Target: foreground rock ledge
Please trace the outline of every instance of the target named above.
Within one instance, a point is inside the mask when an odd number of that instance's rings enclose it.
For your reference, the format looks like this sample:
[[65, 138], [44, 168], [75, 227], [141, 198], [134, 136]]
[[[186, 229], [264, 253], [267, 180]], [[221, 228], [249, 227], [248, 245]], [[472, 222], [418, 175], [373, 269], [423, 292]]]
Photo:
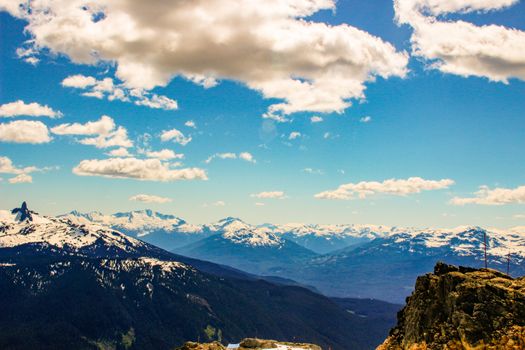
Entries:
[[454, 266], [438, 263], [435, 267], [433, 273], [418, 277], [414, 293], [407, 299], [407, 304], [398, 314], [398, 325], [391, 331], [389, 336], [377, 350], [421, 350], [446, 349], [450, 350], [463, 349], [525, 349], [525, 277], [513, 279], [507, 275], [491, 269], [476, 269]]
[[[247, 338], [240, 342], [238, 350], [248, 350], [271, 349], [275, 349], [284, 350], [288, 349], [293, 350], [299, 349], [314, 350], [323, 350], [319, 346], [311, 344], [280, 342], [272, 340], [266, 340], [251, 338]], [[188, 342], [175, 350], [223, 350], [227, 349], [225, 346], [218, 342], [208, 343], [205, 344], [193, 342]]]

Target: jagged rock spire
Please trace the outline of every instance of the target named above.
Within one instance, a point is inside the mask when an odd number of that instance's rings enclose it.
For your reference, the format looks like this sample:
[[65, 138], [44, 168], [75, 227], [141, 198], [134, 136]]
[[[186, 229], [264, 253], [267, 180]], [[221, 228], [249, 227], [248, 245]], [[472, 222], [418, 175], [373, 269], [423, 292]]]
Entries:
[[16, 216], [17, 221], [21, 222], [26, 220], [27, 219], [29, 221], [33, 221], [32, 214], [31, 215], [32, 212], [28, 209], [27, 204], [24, 200], [20, 208], [16, 208], [11, 211], [12, 214], [17, 214], [17, 218]]

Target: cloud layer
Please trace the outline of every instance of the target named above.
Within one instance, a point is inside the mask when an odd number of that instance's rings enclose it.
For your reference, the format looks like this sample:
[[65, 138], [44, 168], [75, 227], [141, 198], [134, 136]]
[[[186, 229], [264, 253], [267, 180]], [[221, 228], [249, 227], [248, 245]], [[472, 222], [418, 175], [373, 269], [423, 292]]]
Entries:
[[[28, 22], [26, 29], [34, 39], [34, 51], [47, 47], [51, 52], [67, 55], [74, 63], [93, 64], [102, 61], [115, 63], [117, 76], [128, 88], [147, 89], [165, 85], [176, 76], [181, 76], [206, 88], [214, 87], [220, 79], [232, 79], [262, 93], [264, 97], [283, 100], [269, 107], [265, 116], [281, 120], [284, 115], [300, 111], [341, 112], [350, 105], [350, 99], [363, 97], [366, 83], [380, 77], [405, 76], [408, 57], [380, 38], [346, 24], [333, 26], [304, 19], [321, 10], [335, 10], [335, 0], [268, 0], [263, 4], [250, 0], [203, 0], [170, 2], [161, 0], [143, 1], [139, 0], [121, 1], [105, 0], [89, 3], [81, 0], [27, 1], [0, 0], [1, 6], [11, 14]], [[76, 86], [88, 87], [89, 82], [84, 80]]]
[[448, 188], [455, 183], [452, 179], [428, 180], [418, 177], [411, 177], [407, 179], [389, 179], [382, 182], [372, 181], [365, 181], [357, 183], [350, 183], [341, 185], [336, 190], [326, 191], [316, 194], [314, 197], [318, 199], [347, 200], [356, 198], [363, 199], [371, 195], [380, 194], [385, 194], [399, 196], [405, 196], [411, 194], [419, 193], [423, 191], [439, 190]]

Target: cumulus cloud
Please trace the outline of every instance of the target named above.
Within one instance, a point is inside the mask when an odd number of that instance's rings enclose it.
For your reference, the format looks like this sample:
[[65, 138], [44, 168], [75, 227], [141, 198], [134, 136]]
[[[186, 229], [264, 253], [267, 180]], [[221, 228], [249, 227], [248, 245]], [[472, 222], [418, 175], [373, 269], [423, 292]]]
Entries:
[[139, 88], [135, 88], [131, 89], [122, 83], [116, 84], [112, 78], [108, 77], [98, 80], [93, 77], [77, 74], [65, 78], [62, 82], [61, 86], [83, 90], [81, 95], [101, 99], [107, 98], [109, 101], [118, 100], [125, 102], [131, 102], [137, 105], [144, 106], [155, 109], [174, 110], [178, 109], [178, 105], [176, 101], [165, 96], [154, 94]]
[[480, 186], [479, 190], [475, 192], [473, 197], [456, 197], [452, 198], [450, 203], [454, 205], [460, 205], [460, 206], [469, 204], [488, 205], [495, 205], [516, 204], [525, 203], [525, 186], [520, 186], [513, 189], [505, 188], [497, 188], [491, 189], [487, 186]]
[[24, 183], [32, 183], [32, 176], [31, 176], [27, 174], [21, 174], [9, 179], [9, 183], [13, 184]]
[[166, 162], [162, 162], [158, 159], [117, 158], [101, 159], [82, 160], [73, 170], [73, 173], [80, 176], [98, 176], [111, 178], [132, 179], [147, 181], [157, 181], [168, 182], [182, 180], [207, 180], [207, 176], [205, 171], [199, 168], [195, 168], [173, 169], [171, 164]]
[[41, 105], [35, 102], [27, 103], [21, 100], [0, 105], [0, 117], [8, 117], [25, 116], [42, 117], [59, 118], [63, 116], [63, 115], [60, 111], [56, 111], [46, 105]]
[[407, 71], [408, 54], [397, 51], [392, 45], [364, 31], [347, 24], [333, 25], [313, 21], [309, 18], [320, 10], [335, 10], [336, 0], [267, 0], [262, 7], [260, 2], [249, 0], [204, 0], [169, 2], [161, 0], [144, 1], [123, 1], [103, 0], [87, 3], [82, 0], [63, 0], [49, 1], [1, 0], [2, 7], [13, 15], [28, 22], [26, 29], [33, 37], [35, 50], [45, 49], [68, 56], [73, 62], [81, 64], [94, 64], [101, 61], [115, 63], [117, 77], [129, 88], [150, 89], [168, 84], [177, 75], [208, 88], [214, 86], [222, 79], [236, 80], [257, 91], [267, 98], [275, 98], [282, 101], [269, 106], [266, 116], [278, 118], [298, 111], [340, 112], [349, 107], [351, 98], [363, 98], [366, 85], [377, 77], [389, 78], [393, 76], [404, 77]]
[[113, 157], [130, 157], [131, 155], [128, 150], [127, 148], [121, 147], [120, 148], [114, 149], [110, 151], [107, 153], [106, 154]]
[[310, 119], [311, 123], [318, 123], [323, 121], [323, 118], [319, 116], [312, 116]]
[[49, 134], [49, 130], [45, 124], [39, 121], [17, 120], [7, 123], [0, 123], [0, 142], [20, 143], [41, 144], [50, 142], [52, 139]]
[[143, 194], [138, 194], [129, 198], [130, 201], [135, 201], [147, 203], [159, 203], [159, 204], [172, 202], [172, 199], [166, 197], [162, 197], [153, 195]]
[[298, 138], [301, 137], [302, 134], [300, 132], [294, 131], [290, 133], [288, 137], [289, 140], [293, 140]]
[[449, 21], [442, 17], [448, 13], [464, 13], [476, 11], [484, 11], [499, 10], [517, 3], [519, 0], [466, 0], [462, 1], [450, 0], [395, 0], [394, 4], [397, 21], [401, 24], [409, 24], [413, 29], [411, 40], [413, 55], [421, 57], [427, 60], [430, 68], [438, 69], [443, 72], [464, 76], [472, 76], [485, 77], [492, 81], [507, 83], [510, 78], [525, 80], [525, 32], [519, 30], [498, 25], [489, 25], [479, 26], [461, 20]]
[[15, 166], [10, 158], [4, 156], [0, 156], [0, 174], [12, 174], [17, 176], [9, 179], [8, 182], [12, 184], [21, 183], [32, 183], [32, 177], [28, 174], [35, 172], [42, 172], [47, 171], [53, 169], [52, 167], [39, 168], [34, 166], [23, 167], [19, 167]]
[[58, 135], [105, 135], [111, 132], [116, 126], [114, 121], [110, 116], [103, 115], [99, 120], [95, 121], [90, 121], [84, 124], [78, 123], [71, 123], [61, 124], [51, 129], [51, 132]]
[[167, 149], [163, 149], [159, 151], [146, 151], [145, 154], [148, 158], [156, 158], [162, 160], [178, 159], [182, 159], [184, 158], [184, 154], [178, 154], [171, 150]]
[[[92, 137], [85, 137], [78, 140], [79, 143], [86, 145], [91, 145], [100, 148], [106, 148], [115, 147], [128, 148], [134, 145], [128, 137], [127, 130], [121, 126], [117, 127], [114, 121], [111, 117], [103, 115], [98, 121], [91, 121], [84, 124], [78, 123], [68, 123], [59, 125], [51, 129], [52, 133], [59, 135], [61, 135], [94, 136]], [[115, 150], [115, 152], [123, 153], [124, 152]]]
[[38, 168], [33, 166], [21, 168], [15, 166], [10, 158], [4, 156], [0, 156], [0, 173], [7, 174], [25, 174], [37, 171], [39, 170]]
[[94, 77], [77, 74], [78, 75], [74, 75], [66, 77], [61, 83], [62, 86], [67, 87], [82, 89], [93, 86], [97, 84], [97, 79], [94, 78]]
[[253, 194], [250, 196], [254, 198], [265, 199], [282, 199], [286, 198], [285, 193], [282, 191], [264, 191], [266, 192], [255, 193], [257, 194]]
[[209, 164], [210, 163], [216, 158], [221, 159], [240, 159], [248, 162], [255, 163], [256, 163], [256, 161], [251, 153], [247, 152], [242, 152], [237, 155], [236, 153], [227, 152], [225, 153], [216, 153], [212, 155], [205, 160], [205, 163]]
[[423, 191], [439, 190], [448, 188], [455, 183], [452, 179], [428, 180], [418, 177], [412, 177], [407, 179], [389, 179], [382, 182], [372, 181], [365, 181], [357, 183], [350, 183], [341, 185], [336, 190], [326, 191], [316, 194], [314, 197], [318, 199], [345, 200], [355, 199], [356, 195], [359, 199], [364, 199], [370, 195], [381, 194], [385, 194], [399, 196], [405, 196], [411, 194], [419, 193]]
[[176, 129], [170, 129], [172, 130], [167, 130], [162, 132], [161, 136], [161, 140], [165, 142], [166, 141], [170, 141], [170, 140], [175, 143], [179, 144], [183, 146], [187, 145], [188, 143], [192, 141], [192, 137], [190, 136], [186, 136], [180, 131]]
[[362, 123], [368, 123], [372, 121], [372, 117], [368, 116], [363, 116], [365, 117], [361, 117], [359, 121]]

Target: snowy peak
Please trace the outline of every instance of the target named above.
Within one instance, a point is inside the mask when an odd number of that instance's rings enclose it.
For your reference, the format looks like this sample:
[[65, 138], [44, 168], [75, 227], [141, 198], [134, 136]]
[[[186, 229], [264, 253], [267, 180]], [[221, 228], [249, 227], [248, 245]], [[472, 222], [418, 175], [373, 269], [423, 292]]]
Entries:
[[66, 254], [74, 254], [90, 256], [141, 256], [146, 253], [159, 250], [150, 246], [143, 242], [102, 225], [91, 223], [80, 223], [65, 217], [61, 218], [39, 216], [30, 211], [32, 220], [27, 219], [19, 220], [25, 211], [19, 210], [15, 212], [0, 212], [0, 248], [15, 248], [25, 246], [38, 246], [44, 249], [49, 249], [61, 255]]
[[236, 244], [241, 244], [246, 246], [259, 247], [282, 247], [285, 243], [284, 239], [272, 232], [266, 230], [250, 228], [239, 228], [241, 229], [230, 230], [226, 230], [221, 236], [226, 239]]
[[487, 254], [494, 257], [505, 258], [510, 254], [516, 257], [525, 258], [525, 235], [515, 231], [500, 230], [494, 229], [486, 229], [476, 226], [461, 226], [451, 229], [396, 230], [380, 241], [382, 247], [386, 247], [391, 246], [401, 250], [406, 250], [410, 253], [415, 253], [430, 254], [434, 251], [440, 250], [449, 251], [458, 256], [480, 256], [481, 252], [485, 250], [485, 241], [487, 246]]
[[139, 237], [145, 236], [155, 231], [160, 231], [172, 232], [178, 229], [179, 226], [187, 224], [184, 220], [173, 215], [162, 214], [148, 209], [144, 210], [127, 212], [121, 212], [110, 215], [105, 215], [99, 212], [81, 213], [77, 211], [73, 211], [61, 217], [70, 219], [79, 223], [95, 223], [103, 225], [126, 232], [134, 232]]

